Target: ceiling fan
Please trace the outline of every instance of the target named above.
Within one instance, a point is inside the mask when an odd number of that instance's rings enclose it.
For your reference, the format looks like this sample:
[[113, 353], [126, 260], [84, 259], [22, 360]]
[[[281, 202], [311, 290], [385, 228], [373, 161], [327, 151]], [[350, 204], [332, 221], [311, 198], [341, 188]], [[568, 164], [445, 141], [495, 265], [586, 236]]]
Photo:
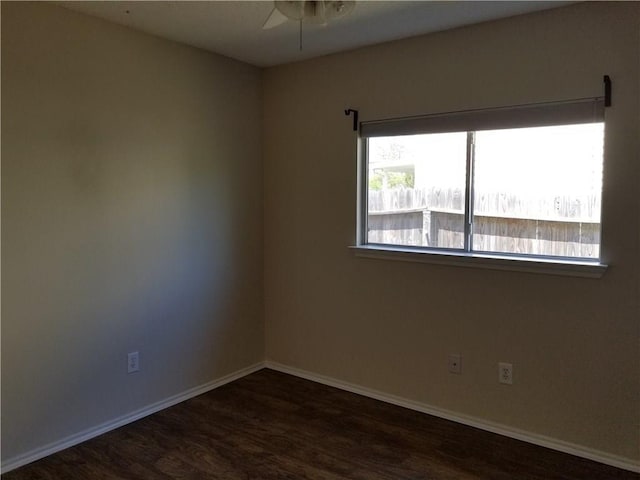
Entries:
[[323, 1], [305, 0], [275, 0], [273, 10], [263, 25], [263, 29], [270, 29], [282, 24], [289, 20], [291, 20], [302, 23], [325, 25], [331, 20], [348, 15], [355, 7], [355, 0], [327, 0]]

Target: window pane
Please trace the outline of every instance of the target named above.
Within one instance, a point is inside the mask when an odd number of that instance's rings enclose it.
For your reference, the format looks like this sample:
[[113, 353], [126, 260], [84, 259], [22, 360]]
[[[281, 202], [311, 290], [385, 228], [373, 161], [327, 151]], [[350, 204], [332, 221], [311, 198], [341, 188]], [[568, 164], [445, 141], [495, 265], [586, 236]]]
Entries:
[[604, 123], [485, 131], [476, 132], [474, 171], [473, 251], [482, 251], [553, 256], [599, 258]]
[[367, 242], [397, 245], [463, 249], [464, 245], [464, 223], [467, 133], [452, 133], [368, 138], [368, 213]]

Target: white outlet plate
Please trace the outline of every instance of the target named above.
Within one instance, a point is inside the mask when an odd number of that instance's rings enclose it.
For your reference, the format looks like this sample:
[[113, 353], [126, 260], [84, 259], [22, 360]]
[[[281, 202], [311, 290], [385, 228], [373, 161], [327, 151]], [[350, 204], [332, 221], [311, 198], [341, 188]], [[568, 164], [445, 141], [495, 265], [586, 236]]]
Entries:
[[461, 355], [459, 354], [450, 354], [448, 357], [448, 369], [450, 373], [458, 374], [462, 374], [461, 367]]
[[136, 352], [132, 352], [128, 353], [127, 358], [127, 373], [131, 373], [138, 372], [139, 370], [139, 352], [135, 351]]
[[499, 382], [504, 384], [513, 385], [513, 365], [510, 363], [501, 362], [498, 364]]

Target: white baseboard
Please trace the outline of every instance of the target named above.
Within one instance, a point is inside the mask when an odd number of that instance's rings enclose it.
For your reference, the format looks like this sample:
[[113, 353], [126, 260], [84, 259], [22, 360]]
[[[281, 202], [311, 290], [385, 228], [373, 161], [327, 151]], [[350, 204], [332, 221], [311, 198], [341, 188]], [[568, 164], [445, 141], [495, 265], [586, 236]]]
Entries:
[[219, 387], [264, 368], [264, 362], [260, 362], [227, 375], [223, 377], [190, 389], [105, 423], [35, 449], [5, 461], [1, 465], [0, 470], [2, 474], [88, 440], [157, 412]]
[[544, 436], [512, 428], [507, 426], [468, 416], [346, 382], [333, 378], [288, 366], [272, 361], [258, 363], [202, 385], [193, 388], [118, 418], [7, 460], [2, 463], [0, 471], [4, 473], [40, 459], [125, 425], [236, 380], [266, 367], [278, 371], [392, 404], [508, 437], [602, 463], [634, 472], [640, 472], [640, 462]]
[[513, 428], [508, 426], [461, 414], [371, 389], [332, 378], [267, 360], [264, 367], [274, 370], [344, 390], [388, 403], [424, 413], [490, 432], [576, 456], [634, 472], [640, 472], [640, 463], [628, 458], [618, 456], [549, 437]]

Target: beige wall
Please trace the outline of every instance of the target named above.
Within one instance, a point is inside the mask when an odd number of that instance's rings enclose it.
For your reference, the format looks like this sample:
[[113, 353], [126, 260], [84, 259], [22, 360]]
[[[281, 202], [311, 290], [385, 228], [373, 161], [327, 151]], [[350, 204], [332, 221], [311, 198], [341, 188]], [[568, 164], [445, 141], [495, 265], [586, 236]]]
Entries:
[[[143, 34], [49, 4], [2, 3], [2, 455], [5, 460], [103, 423], [264, 359], [262, 251], [261, 71], [245, 64]], [[126, 375], [126, 353], [140, 351], [141, 373]]]
[[[3, 461], [95, 426], [264, 359], [263, 297], [266, 317], [266, 358], [423, 403], [636, 461], [640, 460], [640, 317], [639, 90], [639, 4], [589, 3], [417, 38], [267, 70], [262, 78], [259, 69], [45, 4], [2, 2], [2, 451]], [[607, 131], [603, 251], [611, 267], [603, 279], [595, 280], [354, 258], [346, 248], [355, 241], [356, 192], [355, 137], [343, 108], [360, 108], [362, 120], [600, 95], [603, 73], [614, 81], [614, 106], [607, 110]], [[497, 384], [497, 361], [513, 361], [515, 382], [511, 388]], [[457, 377], [446, 372], [447, 353], [463, 354], [463, 374]], [[126, 352], [140, 350], [142, 372], [126, 375]], [[261, 156], [265, 159], [264, 193]]]
[[[264, 75], [265, 248], [266, 353], [269, 360], [474, 417], [635, 461], [640, 460], [639, 249], [639, 112], [640, 6], [636, 3], [587, 3], [382, 45], [267, 70]], [[343, 108], [359, 108], [363, 120], [602, 95], [602, 75], [613, 78], [613, 105], [606, 113], [606, 153], [603, 234], [603, 256], [612, 268], [599, 280], [354, 258], [346, 247], [355, 242], [356, 206], [356, 138]], [[497, 362], [506, 360], [514, 364], [514, 386], [497, 383]], [[446, 371], [448, 353], [463, 354], [463, 375], [451, 375]]]

